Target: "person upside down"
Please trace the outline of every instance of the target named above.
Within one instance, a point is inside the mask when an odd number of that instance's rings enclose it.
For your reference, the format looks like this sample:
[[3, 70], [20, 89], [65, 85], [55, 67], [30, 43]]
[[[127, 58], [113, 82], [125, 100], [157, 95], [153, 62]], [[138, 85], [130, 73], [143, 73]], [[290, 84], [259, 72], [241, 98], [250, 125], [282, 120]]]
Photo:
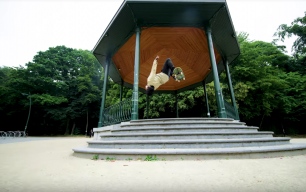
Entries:
[[[156, 90], [162, 85], [169, 81], [171, 75], [174, 79], [175, 80], [177, 80], [173, 72], [175, 68], [170, 58], [168, 58], [165, 62], [161, 71], [161, 73], [156, 74], [157, 64], [158, 64], [157, 61], [159, 58], [159, 56], [157, 56], [154, 60], [150, 75], [149, 76], [147, 80], [146, 91], [147, 95], [149, 96], [153, 94], [154, 90]], [[182, 72], [181, 73], [182, 75]]]

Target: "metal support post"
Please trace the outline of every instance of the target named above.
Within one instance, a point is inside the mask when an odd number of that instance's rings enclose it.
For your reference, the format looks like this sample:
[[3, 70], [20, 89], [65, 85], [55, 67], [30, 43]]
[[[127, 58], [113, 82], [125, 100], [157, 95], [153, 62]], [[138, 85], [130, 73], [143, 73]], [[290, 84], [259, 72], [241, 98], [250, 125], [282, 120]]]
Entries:
[[[120, 92], [120, 103], [122, 102], [123, 86], [123, 82], [124, 83], [122, 79], [121, 78]], [[122, 105], [120, 104], [119, 116], [120, 120], [122, 117]]]
[[138, 25], [136, 28], [136, 40], [135, 53], [135, 57], [134, 74], [134, 80], [133, 89], [132, 106], [132, 111], [131, 120], [138, 120], [139, 118], [138, 109], [139, 91], [139, 66], [140, 48], [140, 39], [141, 29]]
[[207, 24], [205, 27], [205, 31], [206, 33], [209, 51], [210, 58], [211, 64], [214, 80], [215, 92], [217, 104], [218, 112], [218, 117], [221, 118], [227, 118], [226, 112], [225, 109], [224, 102], [221, 89], [218, 75], [218, 71], [216, 63], [213, 45], [211, 33], [211, 29], [209, 25]]
[[207, 113], [207, 115], [210, 119], [210, 114], [209, 105], [207, 92], [206, 88], [206, 84], [205, 80], [202, 81], [204, 89], [204, 90], [206, 101]]
[[226, 59], [225, 58], [224, 63], [226, 70], [226, 75], [228, 80], [228, 84], [230, 91], [231, 98], [232, 104], [235, 110], [236, 115], [236, 119], [234, 120], [240, 120], [237, 106], [236, 106], [234, 93], [232, 84], [231, 79], [230, 73], [229, 71], [228, 60]]
[[148, 120], [149, 118], [148, 116], [149, 112], [149, 97], [146, 93], [146, 103], [147, 101], [146, 105], [147, 103], [146, 108], [146, 114]]
[[176, 107], [176, 117], [179, 118], [178, 106], [178, 102], [177, 91], [175, 91]]
[[121, 80], [120, 91], [120, 103], [122, 101], [122, 97], [123, 87], [123, 80]]
[[98, 125], [98, 127], [102, 127], [104, 122], [103, 121], [104, 110], [105, 104], [106, 95], [106, 91], [108, 76], [109, 67], [110, 63], [109, 58], [106, 58], [105, 71], [103, 86], [102, 99], [100, 110], [99, 120]]

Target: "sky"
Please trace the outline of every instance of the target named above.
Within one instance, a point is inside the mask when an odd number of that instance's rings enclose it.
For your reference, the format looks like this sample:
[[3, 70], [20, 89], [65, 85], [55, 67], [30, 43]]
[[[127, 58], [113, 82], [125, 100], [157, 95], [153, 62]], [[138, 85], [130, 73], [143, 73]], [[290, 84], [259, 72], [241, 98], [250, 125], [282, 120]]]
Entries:
[[[33, 57], [40, 51], [46, 51], [50, 47], [55, 47], [61, 45], [75, 49], [92, 50], [109, 23], [124, 0], [0, 0], [0, 66], [16, 67], [23, 66], [27, 63], [32, 61]], [[278, 26], [282, 24], [286, 24], [290, 25], [292, 21], [298, 17], [303, 17], [306, 10], [306, 0], [227, 0], [227, 2], [234, 26], [237, 32], [245, 32], [249, 33], [249, 39], [270, 42], [274, 39], [273, 35], [277, 30]], [[294, 36], [283, 43], [279, 43], [287, 46], [288, 55], [291, 55], [291, 48], [295, 38]]]

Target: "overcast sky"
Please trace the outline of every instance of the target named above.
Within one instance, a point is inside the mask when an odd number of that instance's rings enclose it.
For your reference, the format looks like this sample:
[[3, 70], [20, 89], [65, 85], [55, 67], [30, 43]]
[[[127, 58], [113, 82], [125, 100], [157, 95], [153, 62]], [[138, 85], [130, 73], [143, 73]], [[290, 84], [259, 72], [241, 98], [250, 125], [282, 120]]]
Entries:
[[[72, 48], [92, 50], [98, 40], [120, 6], [124, 0], [0, 0], [0, 66], [8, 66], [12, 67], [22, 65], [32, 60], [34, 55], [39, 51], [45, 51], [50, 47], [61, 45]], [[270, 42], [274, 39], [273, 35], [280, 24], [289, 24], [298, 17], [303, 17], [306, 10], [306, 0], [227, 0], [230, 12], [234, 25], [236, 31], [243, 31], [249, 33], [250, 40], [258, 40]], [[291, 54], [291, 47], [295, 39], [291, 38], [283, 43], [287, 46], [288, 54]]]

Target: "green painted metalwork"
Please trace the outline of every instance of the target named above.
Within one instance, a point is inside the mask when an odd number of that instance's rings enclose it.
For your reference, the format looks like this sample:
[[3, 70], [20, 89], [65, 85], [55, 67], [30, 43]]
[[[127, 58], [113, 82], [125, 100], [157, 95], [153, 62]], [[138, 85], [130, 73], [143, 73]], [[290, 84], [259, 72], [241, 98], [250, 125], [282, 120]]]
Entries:
[[[122, 102], [122, 98], [123, 88], [123, 80], [121, 80], [120, 91], [120, 102]], [[121, 114], [121, 110], [122, 110], [120, 107], [120, 112]]]
[[205, 98], [206, 102], [207, 112], [207, 116], [210, 117], [210, 113], [209, 106], [208, 97], [207, 93], [205, 80], [203, 81], [202, 81], [204, 89], [205, 96], [206, 100]]
[[236, 120], [236, 113], [234, 108], [231, 104], [224, 100], [224, 103], [226, 111], [227, 118], [231, 118]]
[[218, 117], [221, 118], [226, 118], [226, 113], [221, 89], [218, 75], [218, 71], [216, 63], [213, 45], [211, 33], [211, 29], [208, 23], [207, 25], [206, 23], [205, 30], [207, 38], [208, 45], [211, 64], [214, 78], [215, 94], [217, 103], [218, 113]]
[[103, 125], [105, 126], [109, 125], [116, 124], [126, 121], [130, 121], [131, 120], [132, 104], [132, 98], [129, 98], [122, 101], [103, 110]]
[[233, 118], [236, 120], [240, 120], [239, 115], [238, 109], [235, 102], [235, 98], [232, 84], [231, 79], [231, 78], [229, 70], [228, 61], [227, 58], [224, 62], [225, 67], [226, 71], [227, 78], [228, 80], [228, 84], [230, 91], [231, 99], [232, 103], [232, 107], [233, 105], [235, 112], [235, 116], [237, 117]]
[[2, 131], [0, 131], [1, 137], [4, 139], [6, 139], [8, 135], [7, 134], [6, 132]]
[[[113, 56], [134, 34], [136, 25], [137, 22], [141, 23], [141, 27], [191, 27], [202, 28], [204, 23], [208, 21], [211, 21], [212, 34], [215, 39], [214, 45], [222, 55], [227, 57], [229, 63], [233, 62], [240, 54], [240, 50], [239, 45], [232, 20], [227, 5], [226, 0], [154, 0], [125, 0], [120, 7], [101, 36], [93, 49], [93, 53], [103, 67], [105, 67], [105, 55]], [[119, 84], [122, 78], [116, 66], [111, 64], [109, 75], [112, 80], [117, 84]], [[194, 85], [189, 85], [178, 90], [179, 93], [202, 85], [202, 79]], [[174, 94], [174, 90], [163, 91], [161, 90], [156, 90], [155, 93], [169, 93]], [[133, 89], [133, 83], [124, 82], [124, 86]], [[214, 78], [206, 77], [206, 83], [212, 82]], [[224, 65], [218, 66], [219, 73], [224, 70]], [[145, 89], [139, 87], [139, 91], [145, 93]], [[184, 18], [177, 16], [183, 14], [181, 13], [186, 13]], [[158, 14], [155, 12], [159, 10]]]
[[150, 96], [146, 95], [146, 114], [148, 120], [149, 118], [148, 116], [149, 112], [149, 97]]
[[105, 71], [104, 80], [103, 89], [102, 96], [102, 100], [100, 110], [99, 118], [98, 127], [102, 127], [104, 124], [104, 118], [103, 120], [104, 114], [103, 116], [105, 104], [106, 92], [107, 85], [108, 75], [109, 67], [110, 63], [109, 59], [106, 59]]
[[122, 82], [120, 86], [120, 103], [122, 101], [122, 97], [123, 87], [123, 80], [120, 82]]
[[139, 118], [138, 106], [139, 94], [139, 66], [140, 48], [140, 39], [141, 29], [138, 25], [136, 28], [136, 39], [135, 54], [135, 58], [134, 75], [133, 93], [132, 106], [133, 104], [132, 116], [132, 120], [138, 120]]

